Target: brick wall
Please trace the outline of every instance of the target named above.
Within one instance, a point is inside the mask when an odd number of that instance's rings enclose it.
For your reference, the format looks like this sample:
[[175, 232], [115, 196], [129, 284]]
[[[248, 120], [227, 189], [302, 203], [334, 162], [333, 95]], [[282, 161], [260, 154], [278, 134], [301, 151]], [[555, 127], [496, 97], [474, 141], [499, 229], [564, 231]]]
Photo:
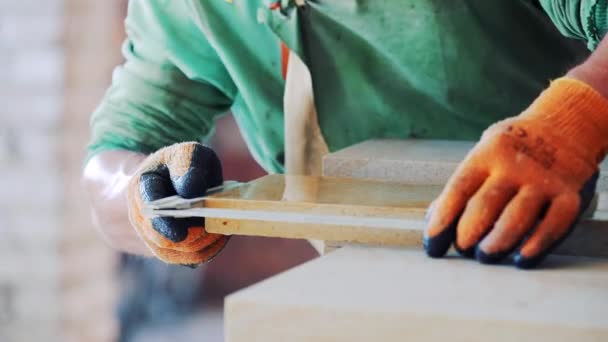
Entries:
[[59, 181], [57, 130], [60, 122], [64, 56], [61, 45], [62, 29], [62, 0], [31, 1], [0, 0], [0, 79], [0, 179], [0, 270], [0, 341], [58, 340], [59, 304], [58, 292], [59, 284], [59, 258], [57, 244], [59, 221], [58, 207], [61, 185]]
[[119, 62], [118, 44], [121, 38], [124, 1], [62, 0], [0, 0], [0, 130], [0, 341], [111, 341], [117, 332], [114, 320], [115, 288], [112, 276], [115, 256], [97, 237], [91, 224], [78, 182], [84, 147], [88, 132], [88, 117], [109, 82], [111, 67]]
[[102, 97], [110, 82], [112, 69], [121, 62], [120, 47], [124, 33], [123, 20], [127, 1], [64, 0], [65, 27], [64, 31], [65, 61], [65, 89], [61, 124], [60, 157], [63, 196], [61, 204], [60, 257], [62, 267], [61, 288], [61, 301], [63, 306], [61, 329], [65, 341], [109, 341], [115, 339], [118, 331], [115, 313], [117, 299], [116, 268], [117, 254], [105, 245], [92, 226], [87, 205], [80, 183], [81, 168], [89, 135], [88, 123], [90, 115]]

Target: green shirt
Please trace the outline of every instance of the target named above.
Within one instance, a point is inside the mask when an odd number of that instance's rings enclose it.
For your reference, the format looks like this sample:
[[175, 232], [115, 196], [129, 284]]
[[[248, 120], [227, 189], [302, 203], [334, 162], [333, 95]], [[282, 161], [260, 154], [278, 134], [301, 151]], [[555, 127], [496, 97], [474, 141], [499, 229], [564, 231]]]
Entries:
[[476, 139], [487, 126], [500, 119], [517, 114], [527, 106], [548, 83], [584, 59], [588, 52], [583, 43], [563, 36], [582, 38], [592, 49], [606, 32], [606, 0], [542, 0], [538, 3], [530, 0], [328, 0], [308, 1], [304, 8], [298, 8], [290, 1], [282, 1], [280, 7], [263, 0], [141, 0], [130, 2], [126, 25], [128, 38], [122, 47], [126, 62], [115, 71], [111, 87], [92, 117], [92, 140], [89, 146], [89, 156], [108, 149], [124, 149], [149, 153], [161, 147], [181, 141], [204, 140], [212, 131], [216, 117], [231, 110], [255, 159], [270, 172], [281, 172], [283, 168], [283, 98], [284, 82], [281, 71], [280, 41], [300, 56], [310, 69], [320, 127], [330, 150], [334, 151], [370, 138], [399, 138]]

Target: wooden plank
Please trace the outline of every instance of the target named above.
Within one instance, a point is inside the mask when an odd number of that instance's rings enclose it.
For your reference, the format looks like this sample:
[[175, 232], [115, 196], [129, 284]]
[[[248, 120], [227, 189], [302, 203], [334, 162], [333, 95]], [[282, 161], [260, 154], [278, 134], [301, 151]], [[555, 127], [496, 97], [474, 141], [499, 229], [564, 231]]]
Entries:
[[[421, 185], [443, 185], [466, 154], [473, 147], [474, 142], [438, 140], [417, 140], [372, 140], [364, 142], [325, 156], [323, 160], [323, 175], [328, 176], [380, 180]], [[600, 175], [597, 188], [597, 192], [608, 192], [608, 159], [600, 165]]]
[[[325, 158], [325, 171], [342, 177], [315, 177], [271, 175], [241, 186], [206, 198], [204, 208], [197, 215], [206, 216], [206, 229], [214, 233], [292, 238], [331, 241], [334, 248], [344, 242], [391, 246], [421, 246], [425, 209], [441, 190], [441, 185], [472, 144], [463, 142], [379, 140], [366, 142], [333, 154]], [[582, 221], [572, 235], [554, 252], [559, 254], [608, 257], [608, 215], [599, 215], [592, 219]], [[598, 208], [608, 209], [607, 193], [601, 193]], [[187, 213], [175, 211], [175, 216]], [[391, 182], [376, 180], [390, 178]]]
[[[226, 300], [225, 323], [227, 341], [405, 341], [468, 341], [475, 340], [508, 341], [526, 340], [541, 341], [604, 341], [608, 339], [608, 265], [606, 260], [550, 255], [541, 269], [529, 272], [501, 266], [487, 267], [462, 258], [430, 259], [419, 249], [402, 249], [346, 246], [333, 253], [229, 296]], [[429, 179], [430, 168], [411, 162], [409, 172], [393, 171], [408, 164], [399, 160], [400, 156], [410, 153], [401, 146], [390, 153], [380, 145], [368, 149], [367, 157], [349, 165], [365, 172], [352, 172], [338, 166], [336, 175], [374, 179], [389, 179], [414, 184], [442, 184], [450, 172], [439, 172]], [[583, 222], [559, 251], [563, 253], [608, 255], [607, 223], [603, 219]], [[291, 223], [275, 227], [278, 233], [289, 231]], [[445, 158], [437, 155], [434, 166]], [[376, 165], [385, 165], [385, 170], [375, 169]], [[384, 163], [376, 164], [375, 156]]]
[[[207, 197], [202, 204], [206, 210], [217, 210], [206, 218], [206, 231], [227, 235], [245, 235], [331, 241], [334, 248], [345, 243], [354, 243], [383, 246], [421, 246], [426, 208], [430, 202], [441, 190], [441, 186], [417, 186], [388, 182], [326, 177], [270, 175], [233, 189]], [[568, 239], [556, 250], [556, 254], [598, 257], [608, 257], [608, 222], [605, 213], [601, 211], [600, 216], [584, 220]], [[192, 215], [195, 211], [187, 211]]]
[[328, 176], [380, 180], [410, 184], [437, 185], [444, 185], [459, 163], [473, 146], [473, 142], [430, 140], [369, 140], [330, 154], [323, 158], [323, 175]]
[[416, 186], [387, 182], [326, 177], [270, 175], [236, 188], [208, 197], [203, 204], [205, 208], [222, 209], [237, 209], [253, 219], [206, 218], [206, 229], [213, 233], [327, 240], [383, 245], [420, 245], [425, 213], [429, 204], [441, 190], [439, 186]]
[[478, 341], [608, 341], [608, 261], [604, 259], [556, 256], [549, 256], [542, 270], [523, 271], [507, 266], [486, 267], [469, 260], [454, 258], [436, 260], [428, 258], [419, 250], [362, 247], [349, 246], [231, 295], [226, 299], [225, 312], [226, 340], [230, 342], [253, 341]]
[[[474, 142], [460, 141], [409, 139], [411, 140], [380, 139], [366, 141], [325, 156], [323, 160], [323, 175], [327, 176], [389, 181], [415, 185], [441, 185], [445, 184], [460, 162], [474, 145]], [[595, 219], [582, 221], [567, 240], [554, 252], [558, 254], [608, 257], [608, 220], [602, 215], [598, 215]], [[608, 211], [608, 159], [600, 164], [600, 176], [598, 180], [597, 191], [599, 195], [597, 209], [601, 211]], [[339, 244], [333, 243], [334, 248]]]
[[205, 198], [204, 207], [212, 208], [269, 209], [277, 211], [325, 213], [361, 216], [400, 217], [408, 213], [412, 213], [417, 216], [425, 211], [430, 202], [441, 192], [441, 186], [418, 186], [392, 182], [329, 177], [285, 175], [272, 174]]

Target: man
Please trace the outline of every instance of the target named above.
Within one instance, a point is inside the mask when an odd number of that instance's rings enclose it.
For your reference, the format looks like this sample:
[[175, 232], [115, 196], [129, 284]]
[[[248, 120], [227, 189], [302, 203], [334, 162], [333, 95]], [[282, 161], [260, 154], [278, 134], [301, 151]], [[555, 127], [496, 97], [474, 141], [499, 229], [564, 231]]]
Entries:
[[203, 219], [158, 218], [148, 222], [141, 214], [142, 203], [175, 194], [191, 198], [222, 182], [220, 160], [208, 147], [187, 141], [202, 141], [212, 131], [214, 119], [231, 109], [254, 157], [268, 172], [282, 172], [291, 154], [285, 151], [283, 96], [289, 52], [305, 64], [311, 76], [318, 127], [329, 152], [372, 138], [482, 139], [466, 158], [433, 205], [424, 239], [428, 255], [439, 258], [453, 244], [463, 255], [476, 257], [482, 263], [496, 263], [514, 251], [515, 265], [525, 268], [538, 264], [547, 252], [567, 235], [593, 192], [597, 170], [608, 145], [608, 42], [601, 40], [608, 28], [607, 0], [512, 0], [276, 1], [213, 0], [209, 1], [131, 1], [126, 22], [128, 38], [123, 47], [126, 63], [116, 70], [112, 85], [92, 119], [93, 135], [84, 176], [90, 192], [99, 228], [114, 247], [131, 253], [152, 254], [169, 263], [198, 264], [216, 255], [227, 242], [227, 237], [205, 233]]

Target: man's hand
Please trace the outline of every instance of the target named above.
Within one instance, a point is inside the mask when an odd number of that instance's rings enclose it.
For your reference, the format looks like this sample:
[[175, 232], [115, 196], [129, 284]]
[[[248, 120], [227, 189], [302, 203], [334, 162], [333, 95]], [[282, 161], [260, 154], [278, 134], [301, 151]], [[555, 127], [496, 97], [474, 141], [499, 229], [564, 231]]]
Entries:
[[557, 79], [522, 115], [496, 123], [485, 131], [480, 141], [464, 160], [431, 208], [423, 245], [431, 257], [442, 257], [452, 244], [462, 255], [475, 257], [482, 263], [497, 263], [515, 250], [514, 262], [520, 268], [530, 268], [538, 264], [550, 250], [566, 237], [593, 196], [599, 163], [604, 158], [608, 144], [608, 101], [588, 84], [572, 78]]
[[190, 198], [204, 195], [207, 189], [222, 184], [222, 170], [220, 162], [215, 153], [209, 148], [197, 143], [181, 143], [164, 148], [149, 156], [129, 151], [105, 151], [91, 158], [84, 169], [83, 182], [88, 193], [92, 209], [94, 223], [110, 245], [125, 252], [142, 255], [155, 255], [167, 263], [193, 265], [207, 261], [219, 252], [226, 243], [228, 237], [207, 233], [204, 229], [204, 218], [181, 219], [169, 218], [156, 218], [150, 221], [142, 215], [141, 209], [145, 202], [177, 194], [183, 197]]
[[152, 201], [169, 196], [178, 195], [185, 198], [193, 198], [203, 196], [209, 188], [221, 185], [223, 181], [221, 163], [214, 151], [203, 145], [196, 143], [182, 143], [163, 148], [145, 159], [129, 183], [127, 195], [129, 207], [129, 217], [138, 234], [154, 254], [162, 260], [168, 263], [188, 265], [195, 265], [209, 260], [217, 254], [227, 243], [228, 237], [221, 235], [207, 233], [204, 228], [204, 218], [184, 218], [158, 217], [151, 220], [144, 217], [142, 213], [143, 203]]

